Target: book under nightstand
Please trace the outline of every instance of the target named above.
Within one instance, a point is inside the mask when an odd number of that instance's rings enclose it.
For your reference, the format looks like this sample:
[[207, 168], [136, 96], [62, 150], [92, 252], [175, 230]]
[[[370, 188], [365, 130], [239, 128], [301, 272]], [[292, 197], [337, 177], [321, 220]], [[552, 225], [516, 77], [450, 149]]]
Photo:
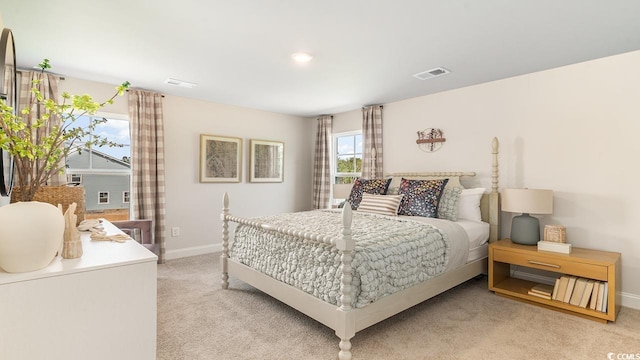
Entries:
[[[489, 249], [489, 290], [499, 295], [602, 322], [614, 321], [620, 308], [619, 282], [620, 264], [621, 253], [585, 249], [573, 247], [571, 254], [539, 251], [536, 246], [521, 245], [513, 243], [507, 238], [490, 244]], [[591, 308], [589, 299], [573, 299], [569, 298], [567, 302], [551, 299], [540, 293], [544, 287], [538, 287], [538, 283], [522, 279], [511, 277], [511, 265], [515, 265], [555, 272], [560, 276], [567, 275], [567, 280], [571, 277], [575, 278], [574, 282], [581, 278], [580, 286], [585, 285], [591, 280], [606, 283], [608, 292], [602, 312]], [[588, 305], [582, 306], [586, 300]], [[540, 291], [533, 291], [534, 287]]]

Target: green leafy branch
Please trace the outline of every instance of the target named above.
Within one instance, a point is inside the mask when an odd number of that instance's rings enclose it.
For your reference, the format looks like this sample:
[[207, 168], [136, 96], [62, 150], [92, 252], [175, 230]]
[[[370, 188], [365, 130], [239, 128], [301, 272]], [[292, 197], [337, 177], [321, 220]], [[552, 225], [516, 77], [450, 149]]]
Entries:
[[[95, 134], [95, 128], [107, 119], [92, 119], [86, 127], [77, 126], [76, 122], [81, 116], [92, 115], [105, 106], [113, 103], [116, 96], [122, 96], [131, 83], [125, 82], [116, 87], [116, 93], [106, 101], [97, 102], [89, 95], [71, 95], [65, 92], [61, 95], [62, 102], [58, 103], [53, 99], [44, 99], [43, 94], [36, 88], [43, 78], [33, 80], [32, 93], [35, 101], [29, 104], [18, 115], [4, 100], [0, 100], [0, 147], [14, 157], [14, 166], [22, 201], [30, 201], [39, 187], [45, 185], [54, 174], [63, 172], [65, 168], [64, 159], [73, 152], [81, 152], [83, 148], [91, 148], [97, 146], [123, 146]], [[38, 66], [41, 74], [51, 67], [48, 59], [44, 59]], [[47, 130], [48, 124], [56, 118], [60, 118], [60, 125]], [[32, 111], [36, 111], [36, 119], [30, 122], [27, 119]]]

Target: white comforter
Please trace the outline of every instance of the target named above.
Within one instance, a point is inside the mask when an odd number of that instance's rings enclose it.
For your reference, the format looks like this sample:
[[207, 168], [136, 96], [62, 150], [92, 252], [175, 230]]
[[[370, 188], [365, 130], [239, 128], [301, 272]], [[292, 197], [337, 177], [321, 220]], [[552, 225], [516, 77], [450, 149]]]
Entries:
[[446, 234], [447, 234], [450, 241], [450, 256], [445, 271], [452, 269], [465, 264], [468, 258], [470, 245], [467, 231], [458, 223], [448, 220], [415, 216], [399, 216], [403, 219], [429, 224], [439, 229]]
[[[435, 219], [391, 217], [354, 212], [352, 229], [356, 247], [352, 264], [354, 293], [353, 307], [363, 307], [380, 298], [436, 276], [450, 268], [456, 267], [465, 262], [468, 250], [468, 242], [465, 232], [453, 222]], [[340, 255], [337, 249], [328, 245], [298, 240], [259, 228], [239, 224], [236, 230], [235, 237], [230, 250], [230, 257], [287, 284], [294, 286], [329, 303], [338, 304], [341, 271]], [[311, 233], [332, 235], [339, 238], [342, 225], [339, 211], [315, 211], [285, 214], [259, 218], [262, 222], [277, 226], [284, 226]]]

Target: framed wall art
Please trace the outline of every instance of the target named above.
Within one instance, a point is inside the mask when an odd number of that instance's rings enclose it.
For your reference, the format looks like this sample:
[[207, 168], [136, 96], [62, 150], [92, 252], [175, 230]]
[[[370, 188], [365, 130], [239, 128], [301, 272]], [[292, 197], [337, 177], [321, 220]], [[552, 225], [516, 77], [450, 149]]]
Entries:
[[201, 134], [200, 137], [200, 182], [206, 183], [209, 182], [241, 182], [242, 157], [242, 144], [243, 140], [240, 138]]
[[283, 182], [284, 150], [284, 142], [262, 140], [250, 139], [250, 159], [249, 182]]

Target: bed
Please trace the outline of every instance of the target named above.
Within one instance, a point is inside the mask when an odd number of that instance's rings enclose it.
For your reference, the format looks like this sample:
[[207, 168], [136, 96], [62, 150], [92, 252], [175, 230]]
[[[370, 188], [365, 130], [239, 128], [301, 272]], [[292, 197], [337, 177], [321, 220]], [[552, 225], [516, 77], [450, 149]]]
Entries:
[[[316, 211], [250, 219], [230, 215], [228, 194], [223, 196], [223, 231], [221, 263], [223, 289], [228, 288], [229, 275], [243, 281], [279, 300], [334, 330], [340, 340], [338, 356], [340, 360], [352, 359], [351, 340], [357, 332], [486, 272], [487, 266], [487, 242], [497, 241], [499, 232], [498, 152], [498, 141], [494, 137], [492, 144], [491, 192], [482, 194], [478, 207], [482, 222], [472, 221], [454, 221], [400, 216], [396, 217], [353, 211], [349, 205], [340, 210]], [[475, 176], [474, 172], [431, 172], [427, 173], [401, 173], [385, 174], [385, 178], [398, 179], [447, 179], [459, 183], [460, 178]], [[392, 237], [404, 242], [392, 249], [379, 245]], [[229, 240], [229, 222], [238, 223], [232, 249]], [[429, 265], [423, 265], [423, 260], [410, 258], [415, 255], [431, 257]], [[362, 229], [375, 229], [385, 240], [369, 239], [374, 232]], [[310, 274], [303, 264], [310, 261], [317, 273]], [[317, 284], [324, 284], [326, 288], [316, 289], [308, 285], [317, 278]], [[330, 223], [341, 222], [339, 231], [331, 230]], [[397, 273], [403, 273], [389, 283], [380, 284]], [[395, 229], [412, 229], [397, 236]], [[317, 224], [307, 220], [309, 216], [316, 217]], [[465, 241], [456, 240], [461, 230]], [[365, 258], [377, 260], [369, 264], [364, 262]], [[393, 263], [389, 258], [399, 258], [400, 262]], [[389, 192], [395, 191], [392, 179]], [[427, 247], [434, 251], [421, 251]], [[405, 266], [414, 263], [421, 266]], [[425, 239], [415, 234], [423, 234]], [[392, 268], [389, 274], [385, 269]]]

